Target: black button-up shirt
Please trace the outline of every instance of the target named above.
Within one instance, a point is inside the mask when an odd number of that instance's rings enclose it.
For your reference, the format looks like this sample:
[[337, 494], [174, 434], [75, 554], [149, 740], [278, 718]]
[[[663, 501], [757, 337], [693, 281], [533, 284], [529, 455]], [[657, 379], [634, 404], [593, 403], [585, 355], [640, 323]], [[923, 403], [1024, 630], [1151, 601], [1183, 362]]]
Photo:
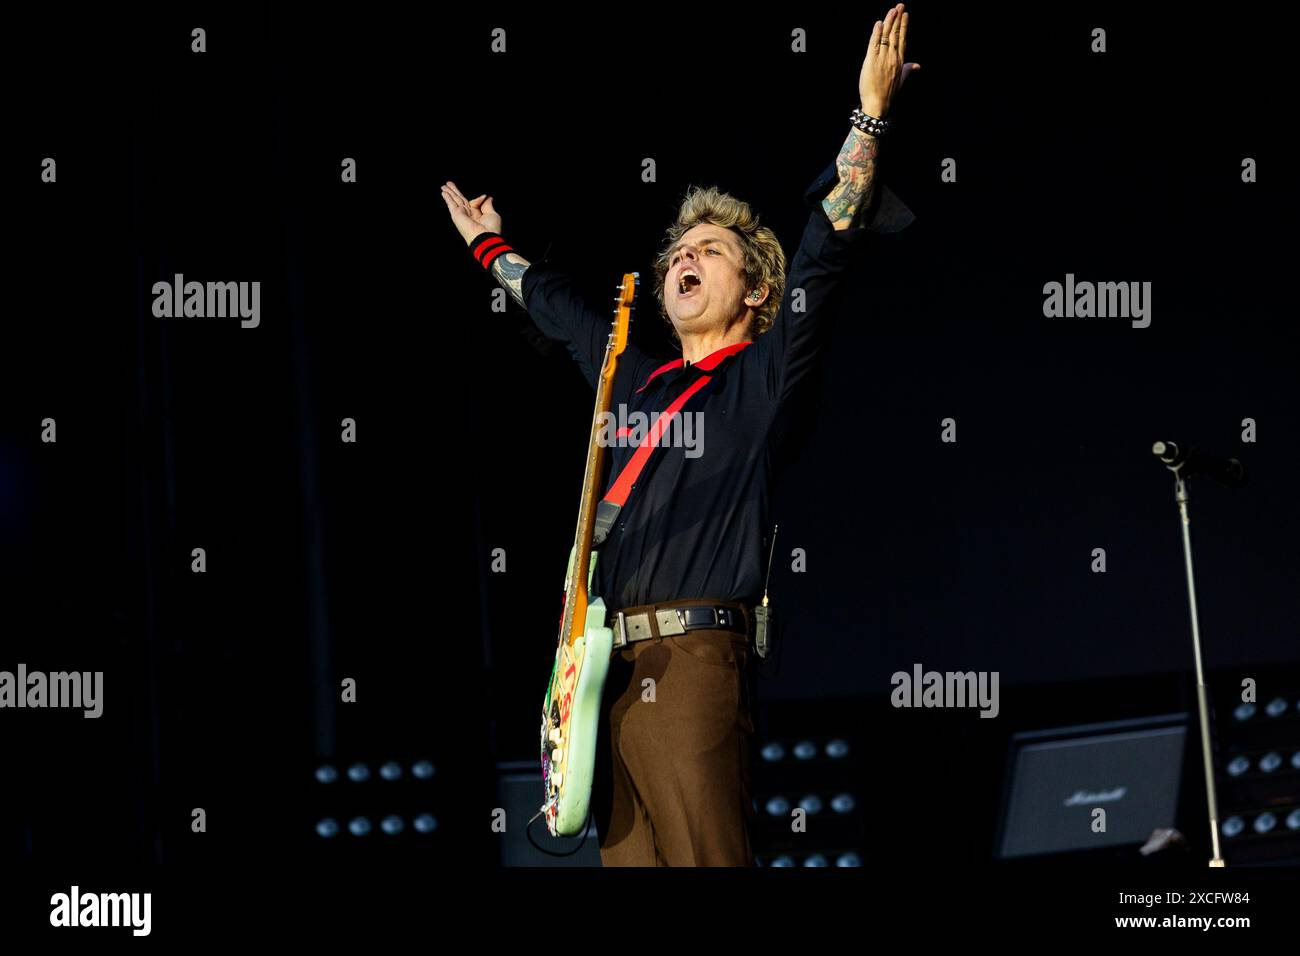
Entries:
[[[861, 224], [837, 232], [820, 204], [839, 177], [833, 162], [804, 193], [811, 212], [798, 249], [788, 265], [786, 291], [771, 329], [746, 347], [720, 350], [690, 366], [653, 359], [630, 343], [621, 357], [613, 388], [613, 415], [660, 412], [703, 374], [713, 377], [682, 409], [682, 415], [697, 413], [694, 449], [668, 443], [671, 430], [652, 454], [600, 551], [592, 590], [611, 610], [684, 598], [716, 599], [756, 604], [763, 591], [765, 529], [769, 528], [770, 486], [792, 395], [811, 371], [822, 339], [830, 298], [852, 252], [868, 232], [896, 232], [912, 221], [912, 214], [891, 191], [879, 184], [872, 209], [862, 212]], [[611, 316], [586, 304], [565, 274], [539, 260], [525, 271], [521, 290], [528, 313], [545, 335], [565, 343], [594, 390], [610, 332]], [[607, 491], [636, 448], [624, 441], [608, 449]], [[799, 287], [804, 291], [803, 311], [790, 309], [790, 294]]]

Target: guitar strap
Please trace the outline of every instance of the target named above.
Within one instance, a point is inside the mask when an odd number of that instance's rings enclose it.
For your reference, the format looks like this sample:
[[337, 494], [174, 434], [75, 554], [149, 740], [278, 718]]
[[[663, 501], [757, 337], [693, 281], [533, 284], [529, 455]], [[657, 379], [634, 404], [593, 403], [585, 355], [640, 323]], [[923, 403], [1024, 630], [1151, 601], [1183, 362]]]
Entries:
[[[662, 435], [687, 402], [713, 379], [712, 374], [704, 374], [683, 391], [660, 415], [597, 506], [593, 536], [593, 547], [600, 546], [617, 520], [636, 482], [649, 460]], [[711, 371], [722, 359], [753, 343], [748, 341], [725, 349], [708, 366], [704, 364], [712, 355], [696, 364]]]

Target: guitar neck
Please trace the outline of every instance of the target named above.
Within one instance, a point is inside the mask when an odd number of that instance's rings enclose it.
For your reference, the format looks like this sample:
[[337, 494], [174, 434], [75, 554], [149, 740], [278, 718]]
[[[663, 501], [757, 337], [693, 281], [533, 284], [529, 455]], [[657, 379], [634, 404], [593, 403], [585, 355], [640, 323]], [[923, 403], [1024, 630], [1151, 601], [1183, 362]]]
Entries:
[[600, 438], [604, 416], [611, 410], [614, 378], [620, 356], [626, 345], [628, 325], [636, 287], [639, 281], [636, 272], [625, 275], [620, 288], [619, 301], [597, 384], [596, 400], [591, 423], [583, 482], [573, 548], [573, 559], [566, 585], [564, 612], [561, 625], [561, 638], [573, 644], [584, 626], [590, 598], [587, 585], [591, 563], [593, 532], [606, 448]]
[[582, 492], [573, 548], [574, 559], [570, 591], [566, 603], [577, 621], [583, 621], [590, 598], [587, 588], [592, 551], [593, 529], [606, 449], [598, 439], [603, 414], [611, 410], [612, 381], [602, 379], [598, 389], [596, 405], [592, 420]]

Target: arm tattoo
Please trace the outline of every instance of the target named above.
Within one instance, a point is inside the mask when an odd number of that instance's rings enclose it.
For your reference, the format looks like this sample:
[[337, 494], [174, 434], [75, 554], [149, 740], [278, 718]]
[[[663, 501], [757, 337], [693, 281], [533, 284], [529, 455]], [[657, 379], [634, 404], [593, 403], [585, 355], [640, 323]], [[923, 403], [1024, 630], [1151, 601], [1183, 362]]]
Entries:
[[869, 206], [873, 197], [876, 162], [879, 145], [877, 138], [853, 127], [835, 161], [840, 181], [822, 202], [826, 215], [836, 230], [849, 229], [858, 213]]
[[522, 279], [530, 263], [521, 256], [513, 252], [507, 252], [497, 257], [492, 263], [490, 268], [493, 275], [519, 305], [524, 308], [522, 288]]

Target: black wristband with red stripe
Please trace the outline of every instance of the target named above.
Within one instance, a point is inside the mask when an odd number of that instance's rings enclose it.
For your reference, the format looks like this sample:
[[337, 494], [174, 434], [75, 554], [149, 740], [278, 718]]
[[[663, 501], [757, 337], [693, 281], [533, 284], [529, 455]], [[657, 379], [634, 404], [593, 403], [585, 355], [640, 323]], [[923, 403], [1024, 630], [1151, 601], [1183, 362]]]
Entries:
[[512, 247], [507, 244], [500, 234], [493, 232], [483, 232], [472, 240], [469, 247], [476, 260], [488, 271], [492, 263], [497, 257], [505, 253], [515, 251]]

